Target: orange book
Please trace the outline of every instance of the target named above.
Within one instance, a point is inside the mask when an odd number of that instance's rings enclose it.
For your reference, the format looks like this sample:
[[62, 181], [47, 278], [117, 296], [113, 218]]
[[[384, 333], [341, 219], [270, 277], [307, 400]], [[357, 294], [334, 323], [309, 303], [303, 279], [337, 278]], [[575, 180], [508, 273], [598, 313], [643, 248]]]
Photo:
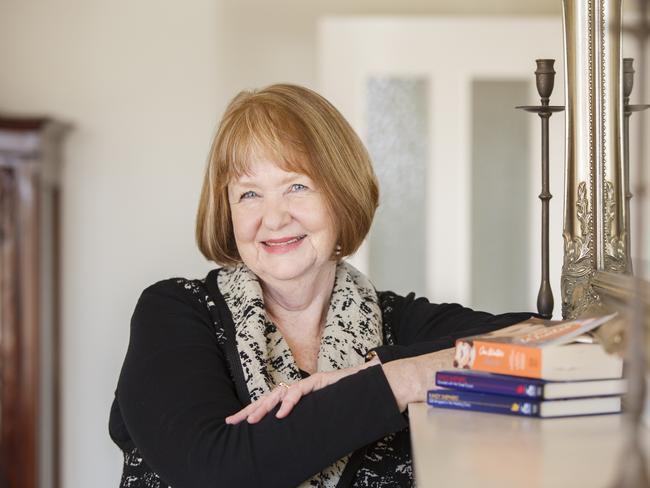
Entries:
[[567, 321], [547, 321], [533, 318], [515, 325], [486, 334], [457, 340], [454, 367], [493, 373], [557, 381], [620, 378], [622, 374], [623, 362], [620, 357], [609, 354], [587, 333], [612, 318], [614, 314], [586, 319]]

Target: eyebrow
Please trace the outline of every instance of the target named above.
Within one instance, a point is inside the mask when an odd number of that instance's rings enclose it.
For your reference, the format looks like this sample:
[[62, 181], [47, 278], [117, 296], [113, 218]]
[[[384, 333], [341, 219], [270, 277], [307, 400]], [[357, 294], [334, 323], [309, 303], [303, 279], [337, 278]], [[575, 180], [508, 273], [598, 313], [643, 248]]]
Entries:
[[[309, 178], [308, 176], [300, 173], [291, 173], [280, 181], [280, 185], [284, 185], [298, 178], [303, 177]], [[255, 182], [250, 178], [246, 176], [242, 176], [242, 177], [232, 182], [235, 185], [246, 186], [251, 185], [255, 186]]]

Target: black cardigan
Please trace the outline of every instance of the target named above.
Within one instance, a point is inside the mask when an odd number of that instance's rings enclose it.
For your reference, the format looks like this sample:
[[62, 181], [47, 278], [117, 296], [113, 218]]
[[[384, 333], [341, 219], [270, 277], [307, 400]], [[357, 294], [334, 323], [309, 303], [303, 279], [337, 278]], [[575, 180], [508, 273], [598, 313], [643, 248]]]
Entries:
[[[174, 488], [207, 487], [293, 487], [335, 461], [390, 433], [405, 430], [408, 422], [399, 410], [381, 366], [371, 367], [302, 398], [287, 418], [279, 420], [270, 414], [257, 424], [226, 425], [224, 419], [250, 402], [234, 342], [234, 325], [229, 311], [216, 285], [216, 269], [204, 281], [173, 279], [157, 282], [142, 293], [132, 317], [130, 341], [110, 415], [109, 429], [112, 439], [125, 452], [125, 470], [121, 485], [139, 487], [159, 486], [156, 474]], [[392, 334], [395, 344], [376, 348], [382, 363], [454, 346], [455, 339], [496, 329], [529, 318], [529, 313], [493, 315], [464, 308], [457, 304], [433, 304], [424, 298], [415, 298], [413, 292], [404, 298], [391, 292], [379, 292], [385, 330]], [[359, 459], [353, 456], [338, 486], [351, 486]], [[139, 484], [127, 484], [129, 475]], [[216, 306], [207, 307], [211, 299]]]

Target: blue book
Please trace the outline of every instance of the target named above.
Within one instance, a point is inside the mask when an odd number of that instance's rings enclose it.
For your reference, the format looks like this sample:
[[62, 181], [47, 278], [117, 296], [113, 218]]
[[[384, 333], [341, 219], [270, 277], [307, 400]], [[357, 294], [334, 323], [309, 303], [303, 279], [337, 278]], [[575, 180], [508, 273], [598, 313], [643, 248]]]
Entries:
[[454, 409], [534, 417], [559, 417], [616, 413], [621, 412], [621, 396], [612, 396], [556, 400], [537, 400], [455, 390], [442, 389], [428, 390], [427, 403], [433, 407]]
[[440, 371], [436, 373], [436, 385], [444, 388], [534, 399], [552, 399], [620, 395], [626, 392], [626, 380], [622, 379], [589, 380], [581, 381], [551, 381], [513, 376], [462, 370], [454, 371]]

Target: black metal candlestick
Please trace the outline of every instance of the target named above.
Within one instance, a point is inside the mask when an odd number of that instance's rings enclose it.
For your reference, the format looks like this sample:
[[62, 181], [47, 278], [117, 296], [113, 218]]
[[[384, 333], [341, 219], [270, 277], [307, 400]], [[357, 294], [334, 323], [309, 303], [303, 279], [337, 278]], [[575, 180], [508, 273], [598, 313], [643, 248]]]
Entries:
[[549, 275], [549, 202], [552, 197], [549, 188], [549, 119], [553, 113], [563, 111], [564, 106], [549, 106], [549, 100], [553, 90], [555, 73], [553, 59], [536, 59], [537, 68], [535, 72], [537, 89], [541, 99], [541, 105], [535, 106], [517, 106], [516, 108], [529, 112], [537, 113], [541, 119], [542, 125], [542, 190], [539, 196], [542, 206], [542, 276], [537, 301], [537, 307], [539, 314], [546, 318], [551, 318], [554, 304]]
[[623, 85], [624, 107], [624, 118], [623, 122], [624, 142], [623, 146], [624, 152], [624, 180], [625, 202], [625, 227], [627, 234], [625, 241], [626, 251], [626, 273], [632, 274], [631, 244], [630, 225], [630, 201], [633, 195], [631, 191], [630, 184], [629, 147], [629, 121], [632, 113], [646, 110], [650, 105], [644, 104], [630, 104], [629, 102], [634, 83], [634, 77], [633, 58], [623, 58]]

